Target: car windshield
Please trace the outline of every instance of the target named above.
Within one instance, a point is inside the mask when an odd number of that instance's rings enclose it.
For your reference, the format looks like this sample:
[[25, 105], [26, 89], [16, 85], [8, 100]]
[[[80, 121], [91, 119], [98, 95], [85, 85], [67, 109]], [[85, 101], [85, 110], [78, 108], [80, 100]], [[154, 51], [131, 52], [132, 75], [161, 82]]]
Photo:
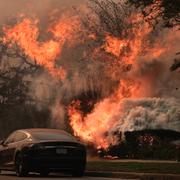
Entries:
[[71, 135], [63, 133], [59, 133], [53, 132], [52, 133], [48, 132], [33, 132], [32, 135], [35, 139], [40, 140], [74, 140], [74, 136], [73, 138]]

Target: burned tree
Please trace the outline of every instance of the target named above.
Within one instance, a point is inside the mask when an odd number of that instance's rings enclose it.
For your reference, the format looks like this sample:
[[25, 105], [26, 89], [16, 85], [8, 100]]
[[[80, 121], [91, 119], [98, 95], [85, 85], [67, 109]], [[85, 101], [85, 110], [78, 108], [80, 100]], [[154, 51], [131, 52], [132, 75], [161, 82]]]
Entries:
[[[116, 3], [115, 1], [111, 0], [102, 1], [100, 0], [90, 0], [90, 6], [89, 6], [92, 11], [95, 16], [96, 14], [97, 21], [92, 27], [90, 26], [89, 29], [96, 30], [97, 30], [96, 33], [108, 33], [117, 37], [120, 37], [125, 35], [124, 33], [125, 29], [127, 29], [131, 28], [131, 23], [129, 23], [126, 21], [129, 16], [130, 16], [131, 12], [131, 7], [120, 2]], [[93, 25], [93, 21], [94, 23], [96, 20], [88, 19], [91, 21], [85, 21], [89, 24], [85, 24], [88, 26], [88, 25]], [[95, 24], [98, 23], [100, 24]]]
[[[154, 22], [163, 24], [164, 28], [165, 27], [168, 27], [179, 26], [180, 20], [180, 1], [178, 0], [127, 0], [127, 2], [133, 5], [137, 8], [141, 9], [145, 18], [146, 17], [150, 14], [152, 15], [151, 18], [152, 20], [153, 18]], [[155, 16], [153, 16], [152, 12], [154, 11], [154, 7], [157, 13], [158, 10], [158, 14]], [[154, 6], [154, 4], [156, 4], [159, 6]], [[163, 23], [162, 22], [163, 19]]]
[[[180, 69], [180, 58], [176, 58], [174, 61], [174, 62], [170, 68], [171, 71], [174, 71], [178, 69], [179, 67]], [[180, 55], [180, 52], [176, 54], [176, 55]]]
[[[98, 0], [90, 0], [90, 8], [96, 16], [94, 20], [90, 14], [84, 22], [85, 26], [89, 28], [93, 33], [97, 34], [97, 37], [101, 37], [108, 33], [116, 37], [125, 38], [131, 34], [132, 36], [133, 32], [131, 32], [132, 26], [136, 26], [136, 23], [130, 22], [128, 18], [133, 14], [131, 13], [135, 11], [140, 12], [146, 22], [154, 29], [153, 33], [157, 34], [161, 34], [161, 30], [165, 28], [176, 28], [179, 32], [180, 14], [180, 2], [177, 0], [156, 0], [158, 1], [152, 0], [127, 0], [123, 2], [119, 1], [108, 0], [104, 1]], [[179, 66], [179, 60], [175, 59], [170, 70], [176, 70]]]
[[24, 103], [29, 99], [27, 99], [28, 91], [28, 86], [31, 80], [28, 76], [32, 76], [37, 71], [39, 67], [35, 64], [29, 62], [27, 56], [22, 53], [20, 49], [9, 48], [7, 44], [3, 44], [2, 42], [0, 43], [1, 47], [1, 53], [0, 51], [1, 57], [0, 61], [1, 65], [0, 73], [1, 85], [0, 89], [1, 95], [1, 106], [9, 106]]
[[12, 46], [8, 43], [4, 43], [1, 38], [0, 45], [0, 112], [1, 126], [1, 130], [0, 137], [6, 136], [10, 132], [15, 129], [19, 128], [28, 127], [38, 126], [38, 122], [44, 126], [45, 126], [48, 115], [47, 109], [39, 112], [35, 106], [36, 102], [29, 94], [29, 87], [32, 81], [34, 76], [42, 70], [36, 63], [31, 62], [25, 54], [16, 45]]

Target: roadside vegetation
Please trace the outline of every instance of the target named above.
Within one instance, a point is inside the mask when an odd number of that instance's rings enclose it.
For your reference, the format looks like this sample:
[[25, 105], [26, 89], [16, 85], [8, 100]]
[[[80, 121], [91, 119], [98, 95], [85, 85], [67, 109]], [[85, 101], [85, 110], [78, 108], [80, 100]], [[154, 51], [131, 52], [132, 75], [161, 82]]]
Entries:
[[89, 161], [87, 164], [87, 170], [90, 171], [95, 171], [112, 172], [110, 171], [117, 172], [127, 172], [152, 173], [172, 174], [180, 174], [180, 163], [176, 163], [174, 162], [170, 163], [154, 162], [128, 162], [110, 161]]

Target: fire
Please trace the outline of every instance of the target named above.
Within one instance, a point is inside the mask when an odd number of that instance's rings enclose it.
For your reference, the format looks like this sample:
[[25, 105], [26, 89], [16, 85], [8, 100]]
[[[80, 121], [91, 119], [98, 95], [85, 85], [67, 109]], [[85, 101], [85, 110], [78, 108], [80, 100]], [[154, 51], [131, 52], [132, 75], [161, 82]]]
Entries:
[[70, 105], [68, 109], [68, 113], [70, 118], [70, 124], [74, 131], [75, 136], [76, 136], [80, 137], [83, 141], [88, 142], [94, 144], [97, 149], [102, 148], [107, 149], [111, 143], [111, 145], [113, 145], [117, 143], [117, 139], [115, 137], [111, 136], [106, 132], [108, 132], [115, 127], [117, 122], [113, 120], [116, 115], [115, 111], [116, 112], [123, 111], [119, 105], [120, 104], [122, 99], [126, 97], [130, 97], [133, 98], [136, 94], [137, 89], [138, 91], [138, 86], [134, 85], [133, 82], [126, 80], [127, 81], [122, 81], [118, 89], [117, 90], [111, 97], [104, 100], [97, 104], [96, 105], [93, 112], [85, 116], [81, 110], [80, 111], [80, 106], [81, 102], [79, 101], [73, 101], [71, 105]]
[[34, 60], [37, 64], [42, 66], [48, 70], [53, 76], [57, 77], [62, 80], [66, 78], [66, 72], [64, 68], [62, 67], [57, 67], [56, 62], [57, 58], [60, 56], [64, 43], [69, 40], [73, 40], [74, 36], [74, 32], [75, 30], [76, 34], [79, 29], [79, 22], [77, 18], [73, 17], [71, 18], [66, 18], [60, 19], [52, 25], [51, 24], [47, 32], [51, 32], [52, 36], [50, 40], [45, 41], [39, 40], [41, 38], [38, 26], [39, 19], [38, 21], [37, 19], [33, 20], [28, 18], [24, 18], [21, 22], [17, 23], [14, 27], [5, 27], [4, 30], [5, 35], [3, 39], [4, 44], [5, 43], [9, 43], [9, 45], [17, 44], [31, 60]]
[[[162, 46], [158, 39], [154, 40], [153, 43], [150, 42], [153, 29], [151, 25], [146, 21], [140, 13], [133, 13], [130, 17], [127, 18], [127, 22], [131, 25], [129, 29], [125, 29], [120, 38], [107, 32], [102, 35], [104, 39], [99, 44], [97, 34], [84, 30], [78, 16], [67, 17], [63, 16], [50, 24], [45, 32], [50, 33], [50, 37], [46, 40], [42, 39], [39, 26], [39, 20], [35, 19], [25, 18], [13, 26], [8, 26], [4, 28], [4, 36], [3, 41], [11, 46], [15, 44], [18, 45], [29, 58], [29, 60], [34, 61], [39, 65], [44, 67], [54, 78], [60, 79], [65, 81], [68, 76], [68, 70], [59, 63], [63, 50], [64, 45], [69, 48], [73, 49], [75, 47], [81, 45], [90, 39], [92, 41], [86, 46], [91, 47], [82, 53], [82, 59], [87, 59], [87, 61], [79, 62], [88, 64], [89, 59], [97, 59], [93, 56], [101, 56], [100, 51], [104, 53], [102, 57], [104, 63], [106, 59], [103, 57], [111, 57], [113, 62], [105, 74], [112, 79], [116, 79], [117, 86], [116, 86], [111, 94], [95, 104], [93, 109], [90, 113], [86, 114], [81, 110], [81, 101], [73, 101], [68, 107], [68, 114], [71, 126], [75, 136], [88, 143], [92, 143], [97, 148], [102, 148], [106, 149], [111, 145], [117, 144], [118, 139], [113, 134], [117, 127], [121, 127], [124, 132], [128, 126], [130, 130], [133, 128], [127, 119], [129, 118], [128, 114], [130, 110], [122, 103], [127, 99], [135, 100], [146, 97], [147, 98], [153, 96], [151, 84], [158, 74], [159, 67], [153, 67], [152, 71], [148, 71], [143, 66], [153, 65], [153, 60], [160, 57], [167, 51], [166, 47]], [[144, 109], [137, 105], [138, 111], [132, 112], [139, 123], [140, 116]], [[151, 7], [151, 9], [158, 9], [160, 1]], [[159, 11], [155, 13], [151, 12], [150, 16], [158, 16]], [[90, 70], [91, 72], [94, 66], [90, 66]], [[122, 66], [126, 67], [124, 71]], [[146, 116], [146, 112], [142, 115]], [[69, 86], [65, 84], [64, 87]], [[98, 81], [92, 83], [98, 83]]]
[[[145, 91], [147, 90], [146, 84], [142, 80], [134, 79], [131, 77], [130, 73], [122, 77], [117, 77], [119, 80], [119, 85], [117, 89], [111, 96], [96, 104], [92, 112], [85, 115], [81, 112], [80, 107], [81, 102], [73, 102], [69, 107], [68, 113], [70, 120], [70, 124], [76, 136], [80, 137], [83, 141], [88, 142], [94, 144], [96, 148], [102, 148], [107, 149], [111, 145], [116, 144], [118, 140], [112, 135], [115, 128], [119, 123], [120, 125], [119, 119], [122, 119], [122, 124], [125, 123], [125, 118], [123, 121], [123, 116], [125, 112], [123, 105], [123, 100], [128, 98], [133, 99], [142, 98], [149, 93]], [[158, 41], [154, 43], [154, 47], [150, 47], [146, 41], [146, 40], [152, 31], [152, 27], [146, 22], [142, 18], [139, 14], [136, 14], [131, 17], [131, 21], [137, 22], [136, 26], [129, 30], [129, 37], [125, 38], [115, 37], [106, 33], [105, 38], [105, 42], [102, 47], [105, 51], [113, 56], [115, 60], [117, 66], [123, 64], [127, 65], [131, 64], [134, 68], [137, 66], [139, 58], [141, 58], [149, 55], [153, 58], [157, 58], [165, 52], [165, 48], [158, 45]], [[115, 69], [113, 66], [112, 73]]]
[[52, 33], [59, 43], [61, 43], [61, 47], [67, 41], [72, 44], [72, 43], [76, 42], [77, 43], [76, 41], [80, 39], [76, 38], [79, 31], [80, 33], [81, 29], [81, 25], [79, 18], [76, 16], [75, 16], [68, 18], [66, 16], [59, 19], [55, 22], [49, 27], [48, 31]]
[[106, 133], [112, 126], [113, 125], [111, 119], [110, 120], [111, 112], [108, 111], [113, 109], [116, 105], [117, 104], [113, 103], [114, 104], [108, 103], [109, 106], [106, 105], [106, 103], [99, 109], [98, 110], [98, 114], [94, 113], [90, 114], [85, 117], [84, 117], [82, 112], [79, 110], [80, 102], [81, 101], [75, 101], [70, 105], [68, 109], [68, 113], [70, 118], [70, 124], [74, 131], [75, 135], [76, 136], [80, 137], [83, 141], [91, 143], [95, 145], [97, 149], [99, 148], [103, 148], [105, 149], [109, 147], [109, 143], [110, 141], [115, 144], [115, 140], [116, 141], [113, 137], [109, 137]]
[[4, 28], [5, 35], [4, 42], [6, 42], [17, 43], [29, 57], [31, 59], [36, 61], [36, 63], [43, 66], [48, 70], [54, 75], [57, 75], [61, 77], [59, 78], [64, 78], [65, 74], [65, 72], [62, 68], [58, 69], [54, 67], [55, 60], [58, 55], [60, 52], [59, 43], [53, 40], [50, 40], [46, 42], [41, 42], [37, 40], [39, 36], [39, 30], [37, 27], [38, 20], [33, 21], [29, 19], [25, 18], [23, 21], [16, 25], [12, 28]]
[[123, 49], [123, 48], [127, 47], [128, 42], [126, 40], [122, 40], [115, 37], [113, 37], [109, 35], [106, 36], [106, 40], [105, 43], [106, 41], [105, 48], [104, 46], [106, 52], [110, 53], [117, 57], [119, 57], [120, 56]]

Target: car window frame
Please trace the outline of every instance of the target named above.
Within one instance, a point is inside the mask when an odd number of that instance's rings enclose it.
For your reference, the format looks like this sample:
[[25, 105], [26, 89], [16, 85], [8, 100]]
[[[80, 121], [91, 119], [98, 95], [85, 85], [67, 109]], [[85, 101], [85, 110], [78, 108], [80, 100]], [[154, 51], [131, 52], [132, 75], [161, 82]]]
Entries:
[[[16, 132], [17, 131], [13, 132], [5, 139], [4, 144], [6, 145], [11, 144], [15, 142], [14, 139]], [[12, 136], [12, 141], [8, 142], [7, 143], [8, 139]]]
[[[16, 131], [15, 135], [14, 136], [14, 144], [15, 142], [19, 142], [23, 141], [28, 138], [28, 135], [22, 131]], [[18, 134], [19, 133], [24, 134], [26, 137], [25, 138], [20, 140], [16, 140], [16, 134]]]

